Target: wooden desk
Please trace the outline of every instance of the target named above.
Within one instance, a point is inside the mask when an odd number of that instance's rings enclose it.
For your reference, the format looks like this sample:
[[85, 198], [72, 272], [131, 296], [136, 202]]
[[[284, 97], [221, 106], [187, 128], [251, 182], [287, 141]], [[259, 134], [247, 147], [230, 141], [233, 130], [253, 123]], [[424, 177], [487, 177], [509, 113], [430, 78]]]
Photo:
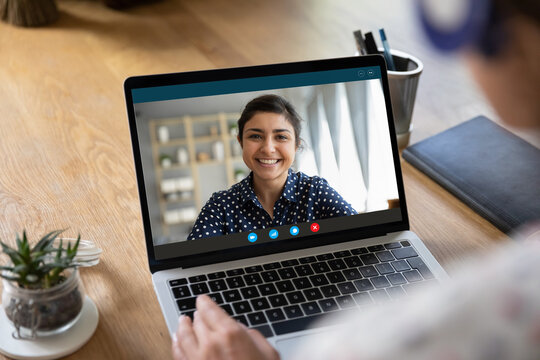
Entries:
[[[91, 341], [70, 358], [145, 358], [166, 359], [170, 357], [170, 339], [153, 290], [147, 263], [122, 86], [124, 78], [135, 75], [346, 56], [354, 53], [353, 29], [376, 30], [384, 24], [392, 46], [413, 53], [425, 62], [425, 71], [421, 78], [414, 118], [413, 142], [481, 113], [494, 117], [493, 112], [478, 92], [458, 59], [437, 54], [423, 42], [410, 8], [401, 0], [380, 2], [368, 1], [292, 1], [216, 0], [194, 1], [170, 0], [121, 12], [109, 10], [96, 1], [60, 0], [61, 19], [52, 26], [35, 29], [21, 29], [0, 22], [0, 181], [0, 239], [11, 241], [24, 227], [33, 239], [51, 229], [68, 228], [66, 234], [94, 240], [104, 251], [99, 266], [82, 270], [82, 278], [87, 292], [97, 305], [100, 315], [99, 326]], [[408, 164], [402, 163], [412, 230], [417, 231], [443, 266], [472, 252], [488, 248], [503, 236], [494, 227]]]

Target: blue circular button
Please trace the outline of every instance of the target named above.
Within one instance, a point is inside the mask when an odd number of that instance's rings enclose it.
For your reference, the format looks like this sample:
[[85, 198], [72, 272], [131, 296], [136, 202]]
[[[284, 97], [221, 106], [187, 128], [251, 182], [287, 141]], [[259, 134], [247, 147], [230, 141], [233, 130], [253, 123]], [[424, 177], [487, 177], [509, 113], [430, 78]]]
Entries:
[[273, 229], [271, 230], [270, 230], [269, 234], [270, 238], [275, 239], [277, 238], [279, 234], [277, 230]]
[[299, 228], [296, 226], [292, 226], [290, 229], [290, 234], [294, 236], [296, 236], [299, 232]]
[[248, 236], [248, 241], [253, 243], [254, 242], [257, 240], [257, 234], [255, 233], [250, 233]]

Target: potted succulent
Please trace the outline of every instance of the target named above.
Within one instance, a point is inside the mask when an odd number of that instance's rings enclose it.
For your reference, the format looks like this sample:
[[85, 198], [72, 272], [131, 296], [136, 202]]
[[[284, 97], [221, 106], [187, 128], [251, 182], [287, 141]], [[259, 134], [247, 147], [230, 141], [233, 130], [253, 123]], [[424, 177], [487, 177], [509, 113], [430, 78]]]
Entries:
[[2, 306], [8, 318], [16, 330], [14, 336], [20, 338], [33, 339], [37, 336], [45, 336], [59, 333], [68, 329], [78, 320], [83, 306], [84, 295], [77, 269], [78, 265], [74, 260], [79, 245], [80, 235], [74, 245], [70, 243], [64, 248], [62, 239], [54, 243], [63, 230], [57, 230], [49, 233], [42, 237], [34, 246], [30, 246], [25, 230], [21, 238], [17, 235], [15, 249], [0, 241], [2, 253], [10, 259], [10, 265], [0, 267], [3, 283]]

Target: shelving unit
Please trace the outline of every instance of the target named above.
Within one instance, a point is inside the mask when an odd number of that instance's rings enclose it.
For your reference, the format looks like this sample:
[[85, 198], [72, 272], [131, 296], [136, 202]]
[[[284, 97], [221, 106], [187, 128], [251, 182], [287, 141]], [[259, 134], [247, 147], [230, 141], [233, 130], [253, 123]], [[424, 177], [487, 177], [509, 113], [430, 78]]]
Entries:
[[[236, 124], [240, 114], [236, 113], [217, 113], [204, 115], [188, 115], [176, 118], [158, 119], [149, 120], [149, 127], [156, 184], [157, 198], [158, 198], [163, 236], [170, 236], [170, 226], [179, 226], [185, 228], [184, 232], [189, 233], [190, 228], [203, 205], [208, 199], [209, 193], [219, 190], [228, 188], [237, 182], [235, 178], [235, 170], [243, 170], [246, 175], [249, 171], [243, 162], [240, 149], [235, 145], [237, 141], [235, 133], [231, 134], [231, 126]], [[163, 182], [178, 182], [183, 181], [185, 185], [191, 182], [187, 179], [191, 179], [192, 187], [179, 192], [163, 191], [162, 186]], [[186, 163], [180, 164], [177, 154], [181, 148], [187, 150], [188, 158]], [[172, 164], [164, 168], [160, 162], [161, 155], [166, 155], [172, 159]], [[159, 131], [160, 127], [165, 127], [169, 137], [166, 142], [159, 138]], [[221, 142], [222, 154], [213, 153], [212, 148]], [[186, 218], [171, 216], [171, 212], [189, 213]], [[191, 192], [191, 194], [182, 196], [182, 192]], [[206, 172], [214, 175], [205, 175]]]

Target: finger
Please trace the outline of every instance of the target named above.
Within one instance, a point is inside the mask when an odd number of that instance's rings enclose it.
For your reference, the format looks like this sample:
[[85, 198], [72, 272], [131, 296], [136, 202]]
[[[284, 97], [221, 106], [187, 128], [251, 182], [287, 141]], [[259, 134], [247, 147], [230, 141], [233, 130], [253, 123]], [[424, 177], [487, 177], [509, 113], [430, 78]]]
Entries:
[[259, 331], [252, 329], [248, 329], [248, 333], [252, 339], [259, 350], [264, 354], [266, 359], [279, 359], [279, 354], [277, 351], [266, 339]]
[[172, 349], [173, 359], [176, 360], [184, 360], [186, 359], [182, 351], [179, 346], [176, 334], [173, 335]]
[[194, 358], [192, 355], [197, 352], [198, 344], [197, 337], [193, 329], [193, 325], [191, 320], [188, 316], [182, 315], [179, 319], [178, 329], [176, 333], [177, 340], [177, 344], [181, 354], [185, 357]]
[[197, 298], [196, 302], [198, 317], [208, 328], [214, 330], [218, 327], [222, 327], [224, 325], [232, 325], [229, 323], [235, 322], [230, 316], [207, 296], [205, 295], [201, 295]]

